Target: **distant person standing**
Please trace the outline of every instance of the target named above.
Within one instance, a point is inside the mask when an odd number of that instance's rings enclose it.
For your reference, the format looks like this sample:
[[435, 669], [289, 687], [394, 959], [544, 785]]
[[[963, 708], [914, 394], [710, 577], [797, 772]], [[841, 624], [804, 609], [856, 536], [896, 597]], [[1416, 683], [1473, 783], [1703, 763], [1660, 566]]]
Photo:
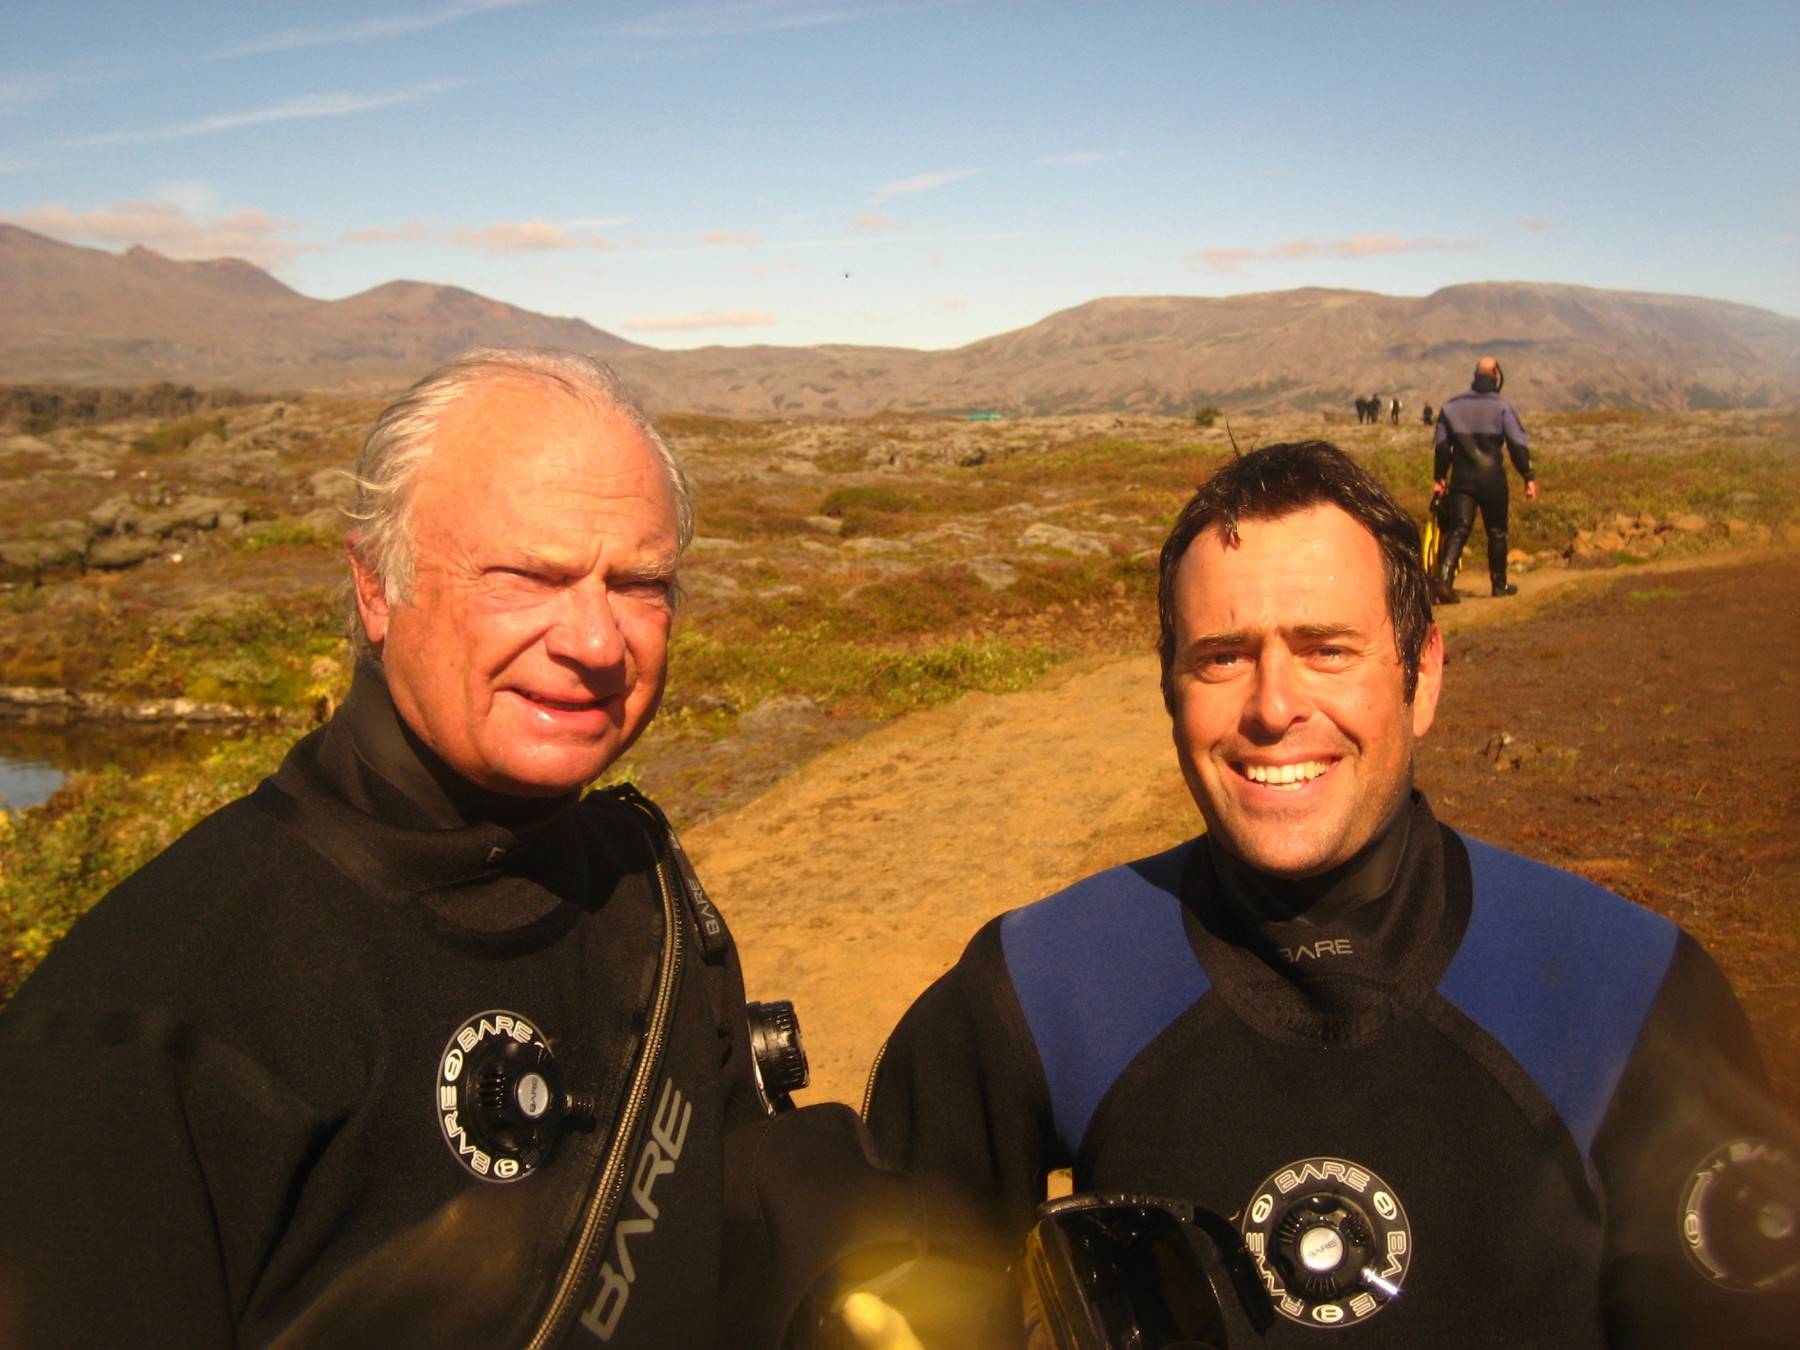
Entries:
[[1393, 397], [1390, 403], [1390, 425], [1398, 425], [1404, 402], [1397, 397]]
[[1477, 362], [1471, 389], [1448, 400], [1439, 411], [1434, 434], [1434, 493], [1447, 496], [1445, 539], [1433, 579], [1435, 604], [1458, 603], [1452, 580], [1479, 507], [1486, 533], [1492, 594], [1496, 597], [1515, 595], [1518, 587], [1507, 582], [1508, 482], [1502, 455], [1504, 449], [1523, 478], [1527, 498], [1536, 498], [1537, 486], [1531, 465], [1527, 435], [1511, 403], [1499, 395], [1505, 377], [1497, 359], [1486, 355]]
[[1422, 414], [1422, 423], [1427, 426], [1431, 426], [1435, 419], [1435, 413], [1432, 405], [1428, 402], [1423, 405]]

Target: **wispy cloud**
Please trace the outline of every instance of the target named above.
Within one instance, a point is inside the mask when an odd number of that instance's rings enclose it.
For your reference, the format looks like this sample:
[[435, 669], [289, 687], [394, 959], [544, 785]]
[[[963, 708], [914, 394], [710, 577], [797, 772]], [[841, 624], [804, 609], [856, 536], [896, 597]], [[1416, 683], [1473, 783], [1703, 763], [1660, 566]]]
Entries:
[[960, 298], [953, 297], [942, 300], [938, 307], [942, 312], [953, 313], [964, 311], [967, 307], [967, 302]]
[[50, 98], [60, 91], [64, 83], [61, 77], [35, 72], [0, 72], [0, 110], [24, 105]]
[[1205, 249], [1189, 255], [1186, 260], [1190, 268], [1240, 276], [1248, 263], [1281, 262], [1326, 258], [1349, 259], [1406, 253], [1470, 251], [1477, 247], [1475, 240], [1446, 239], [1432, 236], [1409, 238], [1388, 234], [1364, 233], [1333, 241], [1300, 239], [1283, 242], [1266, 249], [1230, 248]]
[[863, 211], [856, 214], [848, 223], [847, 230], [853, 234], [867, 234], [885, 232], [898, 228], [897, 223], [885, 215], [871, 211]]
[[619, 228], [629, 223], [629, 217], [621, 216], [608, 217], [580, 218], [566, 221], [566, 227], [573, 230]]
[[981, 171], [971, 167], [951, 170], [923, 173], [883, 183], [875, 189], [874, 199], [879, 202], [895, 196], [907, 195], [936, 189], [974, 176]]
[[340, 243], [368, 245], [416, 241], [430, 237], [431, 232], [425, 225], [415, 222], [409, 222], [400, 226], [388, 227], [371, 227], [347, 231], [340, 236]]
[[690, 331], [710, 329], [774, 325], [775, 319], [764, 311], [739, 309], [712, 313], [701, 313], [655, 316], [637, 316], [626, 319], [622, 326], [629, 330], [641, 332], [672, 331]]
[[466, 86], [466, 79], [440, 79], [382, 91], [359, 93], [322, 93], [282, 99], [260, 108], [220, 114], [157, 127], [125, 129], [82, 136], [61, 143], [73, 146], [100, 146], [171, 141], [213, 134], [239, 128], [286, 121], [341, 117], [410, 103]]
[[752, 247], [763, 243], [762, 237], [752, 232], [717, 230], [701, 232], [699, 237], [701, 244], [713, 247]]
[[227, 59], [324, 46], [366, 42], [429, 30], [489, 11], [542, 3], [542, 0], [461, 0], [448, 6], [406, 14], [368, 17], [336, 25], [289, 29], [221, 49], [210, 54], [212, 59]]
[[1124, 158], [1127, 152], [1123, 151], [1102, 151], [1078, 150], [1062, 154], [1043, 156], [1036, 160], [1037, 164], [1045, 166], [1084, 166], [1113, 161]]
[[959, 0], [891, 0], [887, 3], [873, 3], [869, 0], [714, 0], [708, 3], [677, 4], [618, 24], [608, 30], [622, 36], [656, 39], [704, 39], [850, 23], [890, 13], [939, 8]]
[[74, 210], [53, 202], [21, 211], [0, 213], [0, 219], [67, 242], [86, 244], [142, 245], [174, 259], [194, 260], [233, 256], [269, 269], [282, 267], [300, 253], [318, 250], [318, 246], [282, 238], [297, 222], [273, 217], [256, 208], [242, 208], [211, 219], [197, 219], [177, 203], [166, 201], [132, 201], [90, 210]]
[[564, 226], [536, 218], [526, 221], [504, 221], [478, 227], [452, 228], [447, 234], [451, 243], [495, 256], [522, 253], [534, 253], [578, 249], [614, 250], [619, 246], [605, 237], [574, 235]]
[[1565, 222], [1559, 219], [1548, 217], [1522, 217], [1515, 222], [1519, 228], [1527, 232], [1538, 233], [1556, 230], [1565, 227]]

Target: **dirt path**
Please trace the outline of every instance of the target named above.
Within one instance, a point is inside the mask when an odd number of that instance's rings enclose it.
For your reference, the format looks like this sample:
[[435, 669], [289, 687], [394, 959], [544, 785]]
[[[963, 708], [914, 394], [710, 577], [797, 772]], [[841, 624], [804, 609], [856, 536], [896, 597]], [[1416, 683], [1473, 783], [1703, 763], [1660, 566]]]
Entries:
[[[1518, 601], [1473, 601], [1442, 612], [1452, 660], [1443, 710], [1423, 753], [1419, 780], [1447, 818], [1470, 832], [1586, 873], [1680, 919], [1714, 947], [1741, 988], [1790, 1101], [1800, 1094], [1800, 939], [1794, 918], [1800, 873], [1792, 820], [1800, 778], [1800, 651], [1790, 616], [1800, 611], [1800, 570], [1787, 561], [1733, 554], [1683, 569], [1648, 567], [1605, 578], [1556, 572], [1525, 576]], [[794, 998], [802, 1016], [815, 1074], [807, 1099], [859, 1100], [869, 1062], [893, 1022], [990, 916], [1054, 890], [1095, 869], [1164, 847], [1194, 832], [1198, 821], [1175, 766], [1150, 656], [1082, 663], [1024, 694], [970, 697], [831, 750], [751, 804], [694, 829], [686, 841], [740, 940], [750, 996]], [[1514, 736], [1497, 769], [1487, 747], [1502, 730]]]

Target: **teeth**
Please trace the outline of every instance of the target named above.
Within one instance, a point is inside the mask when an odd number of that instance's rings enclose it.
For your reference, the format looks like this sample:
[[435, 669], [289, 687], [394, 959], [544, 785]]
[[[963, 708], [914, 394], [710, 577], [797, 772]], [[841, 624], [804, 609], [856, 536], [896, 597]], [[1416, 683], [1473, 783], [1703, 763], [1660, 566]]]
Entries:
[[1244, 766], [1245, 776], [1254, 782], [1272, 786], [1297, 786], [1316, 778], [1325, 773], [1330, 766], [1321, 760], [1278, 765], [1248, 764]]

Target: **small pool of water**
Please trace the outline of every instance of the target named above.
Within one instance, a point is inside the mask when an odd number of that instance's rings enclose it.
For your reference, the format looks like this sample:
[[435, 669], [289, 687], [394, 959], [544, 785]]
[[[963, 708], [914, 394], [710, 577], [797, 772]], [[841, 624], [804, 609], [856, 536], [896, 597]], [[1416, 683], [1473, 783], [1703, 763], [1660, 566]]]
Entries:
[[130, 772], [140, 772], [169, 759], [201, 754], [230, 736], [215, 729], [202, 731], [179, 727], [86, 721], [63, 724], [0, 723], [0, 808], [20, 810], [44, 803], [72, 773], [93, 771], [115, 763]]

